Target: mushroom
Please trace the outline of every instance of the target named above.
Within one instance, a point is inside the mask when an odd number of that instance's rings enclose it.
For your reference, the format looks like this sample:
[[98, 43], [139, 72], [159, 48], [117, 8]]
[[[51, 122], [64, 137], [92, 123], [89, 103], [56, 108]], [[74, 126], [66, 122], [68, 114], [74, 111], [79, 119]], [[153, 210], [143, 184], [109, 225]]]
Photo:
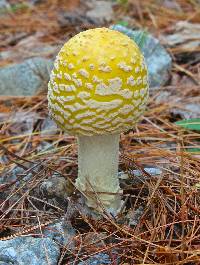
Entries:
[[122, 203], [118, 175], [118, 163], [119, 143], [120, 133], [128, 130], [132, 128], [138, 120], [145, 109], [146, 103], [148, 96], [148, 83], [147, 68], [143, 56], [135, 42], [125, 35], [117, 31], [106, 28], [95, 28], [80, 33], [76, 35], [64, 44], [56, 58], [48, 86], [48, 106], [51, 117], [54, 119], [58, 126], [70, 134], [78, 137], [78, 177], [76, 181], [76, 186], [86, 198], [86, 205], [101, 213], [103, 209], [113, 213], [118, 213]]

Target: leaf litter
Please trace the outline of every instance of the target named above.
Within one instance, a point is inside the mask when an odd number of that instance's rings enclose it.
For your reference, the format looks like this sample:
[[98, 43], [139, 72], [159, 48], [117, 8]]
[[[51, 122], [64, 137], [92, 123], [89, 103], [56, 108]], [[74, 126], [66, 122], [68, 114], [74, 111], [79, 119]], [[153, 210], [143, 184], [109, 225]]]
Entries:
[[[48, 225], [62, 219], [66, 211], [69, 200], [65, 198], [63, 203], [44, 196], [41, 192], [40, 187], [42, 183], [52, 177], [55, 173], [66, 179], [70, 189], [71, 198], [78, 212], [70, 222], [77, 232], [72, 239], [74, 243], [73, 249], [67, 245], [62, 246], [62, 253], [58, 264], [68, 264], [72, 260], [79, 262], [99, 253], [108, 253], [114, 265], [119, 259], [121, 264], [200, 264], [200, 234], [199, 230], [200, 220], [200, 136], [198, 128], [188, 127], [188, 123], [182, 120], [181, 111], [185, 110], [187, 104], [192, 103], [200, 104], [199, 69], [199, 47], [193, 47], [193, 57], [185, 50], [184, 43], [179, 42], [174, 48], [166, 44], [174, 60], [171, 82], [167, 86], [152, 90], [146, 112], [137, 127], [121, 135], [120, 148], [120, 172], [125, 172], [129, 176], [121, 181], [123, 192], [124, 206], [119, 216], [115, 218], [105, 214], [103, 219], [97, 220], [90, 217], [78, 208], [78, 194], [73, 185], [77, 175], [77, 147], [75, 137], [65, 134], [51, 124], [47, 126], [48, 113], [46, 96], [44, 90], [40, 95], [29, 97], [0, 96], [0, 173], [3, 180], [0, 184], [0, 214], [1, 226], [0, 235], [2, 240], [22, 235], [31, 235], [39, 236], [38, 228], [42, 231]], [[172, 27], [176, 22], [185, 20], [195, 23], [200, 23], [198, 1], [177, 1], [179, 8], [173, 9], [158, 5], [159, 1], [151, 0], [137, 1], [131, 0], [126, 3], [118, 3], [115, 8], [116, 16], [118, 20], [126, 14], [132, 18], [132, 22], [157, 34], [169, 33]], [[5, 36], [3, 42], [7, 45], [6, 39], [17, 31], [29, 32], [46, 27], [43, 39], [47, 44], [55, 41], [60, 44], [63, 39], [62, 30], [52, 18], [57, 14], [54, 7], [58, 5], [57, 1], [51, 1], [50, 9], [43, 4], [37, 10], [33, 7], [22, 12], [19, 20], [15, 14], [5, 18], [4, 23], [8, 23], [6, 32], [2, 26], [0, 30]], [[65, 36], [74, 34], [81, 29], [78, 25], [72, 27], [65, 28]], [[153, 167], [160, 170], [160, 174], [155, 174], [144, 169]], [[16, 113], [23, 113], [19, 119]], [[162, 96], [164, 92], [168, 93], [166, 97]], [[59, 5], [64, 8], [64, 1]], [[46, 13], [45, 19], [41, 14]], [[192, 109], [186, 110], [192, 113]]]

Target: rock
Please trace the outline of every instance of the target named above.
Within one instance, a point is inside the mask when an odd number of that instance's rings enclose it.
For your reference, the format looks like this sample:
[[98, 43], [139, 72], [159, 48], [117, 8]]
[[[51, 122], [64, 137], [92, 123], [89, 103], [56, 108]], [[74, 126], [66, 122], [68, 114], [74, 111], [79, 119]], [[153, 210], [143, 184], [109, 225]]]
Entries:
[[[145, 172], [147, 172], [147, 174], [154, 176], [158, 176], [162, 174], [162, 171], [158, 168], [144, 168]], [[132, 170], [130, 173], [135, 176], [138, 177], [142, 177], [143, 175], [143, 173], [139, 170]], [[127, 179], [129, 178], [128, 174], [127, 174], [123, 172], [119, 172], [118, 175], [120, 179]]]
[[135, 226], [139, 223], [140, 219], [144, 213], [144, 207], [140, 206], [139, 208], [134, 211], [133, 210], [129, 210], [129, 211], [126, 217], [128, 218], [129, 226]]
[[[8, 112], [2, 113], [0, 111], [0, 123], [9, 122], [9, 131], [12, 136], [17, 135], [31, 134], [33, 131], [35, 122], [43, 118], [38, 113], [34, 112], [29, 112], [17, 111], [19, 112], [6, 113]], [[0, 177], [0, 184], [3, 184], [13, 182], [17, 180], [19, 175], [25, 172], [23, 168], [16, 165], [15, 167], [12, 167], [4, 172], [1, 172]], [[32, 174], [26, 174], [22, 177], [21, 175], [20, 179], [23, 179], [23, 183], [29, 180], [32, 176]], [[5, 156], [1, 156], [1, 163], [4, 164], [8, 163], [7, 158], [6, 160], [7, 154], [3, 155]], [[10, 144], [15, 144], [19, 143], [22, 139], [12, 139], [11, 141], [10, 139]], [[20, 183], [22, 183], [17, 181], [15, 185], [20, 185]]]
[[[34, 112], [30, 112], [18, 111], [19, 112], [7, 113], [0, 113], [0, 122], [10, 122], [10, 132], [11, 130], [13, 134], [27, 134], [32, 132], [33, 131], [34, 123], [38, 120], [42, 118], [38, 113]], [[15, 128], [16, 124], [20, 127], [19, 129]], [[12, 128], [12, 124], [14, 128]]]
[[131, 185], [135, 185], [135, 186], [145, 182], [146, 181], [152, 178], [152, 179], [159, 178], [162, 173], [162, 171], [158, 168], [144, 168], [144, 170], [147, 174], [144, 173], [140, 170], [130, 170], [129, 173], [119, 172], [118, 177], [119, 175], [120, 186], [122, 189], [126, 189], [127, 187]]
[[85, 262], [79, 262], [78, 265], [97, 265], [110, 264], [119, 264], [119, 262], [115, 260], [115, 263], [111, 259], [109, 255], [104, 253], [100, 253], [98, 254], [97, 254], [90, 258], [86, 260], [83, 261]]
[[53, 120], [48, 117], [43, 121], [43, 122], [41, 126], [41, 136], [48, 135], [55, 135], [58, 130], [57, 126]]
[[61, 27], [65, 27], [71, 25], [78, 25], [76, 24], [83, 25], [98, 25], [99, 22], [94, 18], [90, 17], [88, 17], [84, 14], [83, 14], [79, 11], [69, 11], [67, 12], [61, 13], [59, 17], [58, 16], [58, 21]]
[[194, 49], [199, 47], [200, 43], [200, 24], [196, 24], [185, 21], [180, 21], [176, 23], [173, 28], [174, 33], [170, 33], [169, 35], [163, 35], [162, 38], [163, 41], [170, 46], [174, 46], [179, 45], [181, 44], [181, 48], [184, 49]]
[[37, 56], [38, 54], [43, 55], [50, 55], [56, 53], [60, 50], [61, 46], [62, 45], [50, 45], [41, 41], [41, 38], [44, 37], [44, 33], [42, 32], [37, 32], [36, 34], [28, 36], [29, 37], [24, 38], [17, 43], [16, 48], [18, 51], [19, 53], [20, 49], [22, 51], [24, 50], [26, 54], [30, 55], [28, 56]]
[[109, 1], [94, 0], [90, 0], [92, 1], [89, 1], [89, 5], [91, 9], [85, 13], [88, 18], [94, 19], [98, 21], [100, 22], [98, 23], [108, 22], [112, 20], [113, 16], [114, 16], [112, 7], [113, 3]]
[[47, 83], [49, 79], [49, 73], [53, 65], [52, 61], [39, 57], [34, 58], [25, 60], [23, 63], [11, 65], [0, 69], [0, 95], [9, 95], [24, 96], [33, 95], [43, 89], [47, 87]]
[[0, 264], [25, 265], [29, 264], [30, 265], [45, 265], [47, 264], [56, 265], [60, 254], [60, 250], [57, 244], [52, 240], [48, 238], [44, 238], [22, 237], [18, 237], [13, 239], [5, 241], [0, 241]]
[[[144, 168], [144, 170], [150, 175], [155, 176], [159, 176], [163, 173], [162, 172], [159, 168]], [[141, 171], [137, 170], [132, 170], [131, 174], [135, 175], [133, 176], [141, 177], [143, 175]]]
[[29, 0], [30, 3], [34, 5], [39, 4], [46, 2], [46, 0]]
[[161, 91], [157, 97], [155, 99], [155, 103], [158, 104], [166, 103], [166, 99], [168, 99], [171, 95], [172, 94], [168, 91]]
[[96, 26], [98, 26], [103, 23], [112, 19], [113, 15], [112, 5], [114, 4], [109, 1], [93, 0], [80, 0], [81, 8], [72, 9], [72, 10], [68, 9], [68, 11], [62, 12], [61, 11], [58, 17], [58, 21], [61, 27], [65, 27], [71, 25], [82, 25], [81, 27], [85, 25]]
[[108, 234], [105, 232], [99, 232], [101, 233], [94, 232], [90, 232], [86, 234], [84, 240], [84, 244], [87, 245], [95, 245], [97, 247], [104, 247], [104, 241], [107, 236], [108, 238]]
[[11, 38], [7, 42], [8, 45], [12, 45], [12, 47], [8, 48], [0, 53], [0, 60], [2, 61], [6, 61], [6, 60], [12, 63], [24, 60], [30, 58], [39, 56], [46, 57], [54, 57], [54, 55], [58, 52], [61, 47], [61, 45], [50, 45], [45, 43], [41, 41], [41, 38], [44, 37], [44, 33], [40, 32], [36, 32], [38, 33], [28, 36], [27, 35], [29, 34], [25, 33], [17, 33]]
[[[6, 38], [6, 39], [3, 45], [2, 45], [3, 47], [10, 46], [10, 49], [14, 48], [12, 47], [14, 46], [23, 39], [27, 37], [28, 35], [28, 33], [24, 32], [17, 32], [13, 34], [8, 38]], [[2, 50], [0, 57], [0, 60], [2, 57], [3, 59], [5, 54]]]
[[8, 1], [4, 0], [0, 0], [0, 14], [2, 10], [3, 12], [4, 10], [9, 8], [10, 7], [10, 3], [9, 5]]
[[5, 60], [9, 60], [11, 58], [13, 53], [12, 50], [4, 50], [6, 51], [1, 51], [0, 56], [0, 61]]
[[[28, 181], [32, 178], [32, 173], [24, 174], [24, 169], [18, 166], [16, 166], [4, 174], [1, 174], [0, 177], [0, 184], [2, 184], [11, 183], [15, 181], [17, 182], [14, 184], [17, 186], [21, 185], [23, 181], [24, 183]], [[21, 176], [20, 179], [22, 181], [16, 181], [18, 178], [18, 175]]]
[[164, 0], [163, 5], [163, 6], [167, 8], [176, 10], [177, 11], [182, 12], [182, 10], [179, 4], [180, 3], [176, 3], [178, 2], [174, 0]]
[[195, 102], [193, 103], [188, 103], [183, 105], [183, 108], [179, 109], [180, 108], [173, 108], [171, 109], [171, 113], [174, 115], [178, 115], [182, 118], [180, 119], [186, 119], [199, 118], [200, 116], [200, 104]]
[[[45, 152], [47, 153], [54, 149], [54, 145], [50, 143], [47, 141], [41, 141], [37, 147], [36, 149], [38, 153], [45, 153]], [[45, 135], [44, 133], [43, 136]]]
[[[145, 39], [144, 46], [140, 47], [144, 55], [147, 65], [149, 73], [150, 87], [155, 87], [163, 85], [167, 83], [170, 77], [169, 73], [171, 69], [172, 64], [172, 60], [170, 56], [164, 48], [160, 43], [158, 39], [149, 34], [146, 34]], [[143, 32], [140, 30], [134, 30], [128, 29], [128, 28], [121, 25], [114, 25], [110, 27], [112, 28], [111, 29], [117, 30], [125, 34], [131, 38], [132, 39], [136, 41], [136, 43], [140, 42], [140, 37]]]
[[58, 198], [64, 201], [67, 197], [71, 195], [73, 191], [73, 187], [71, 183], [66, 179], [64, 177], [57, 175], [59, 174], [54, 174], [53, 176], [45, 180], [40, 186], [40, 191], [48, 198]]
[[48, 225], [43, 232], [43, 234], [47, 237], [51, 239], [57, 243], [61, 246], [67, 245], [70, 244], [70, 240], [71, 242], [76, 233], [75, 231], [71, 226], [70, 228], [63, 225], [63, 219], [62, 221], [52, 224]]

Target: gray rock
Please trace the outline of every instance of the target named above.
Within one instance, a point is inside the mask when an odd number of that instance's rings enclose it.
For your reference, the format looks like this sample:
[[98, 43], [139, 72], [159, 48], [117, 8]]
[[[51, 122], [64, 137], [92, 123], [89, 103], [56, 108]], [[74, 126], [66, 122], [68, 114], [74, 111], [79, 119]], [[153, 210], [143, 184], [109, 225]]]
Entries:
[[23, 237], [20, 237], [5, 241], [0, 241], [0, 264], [26, 265], [45, 265], [47, 264], [52, 265], [56, 265], [60, 254], [60, 250], [57, 244], [52, 240], [48, 238], [43, 238]]
[[170, 99], [169, 98], [171, 95], [172, 94], [168, 91], [161, 91], [157, 97], [155, 99], [156, 104], [159, 104], [166, 103], [166, 99]]
[[[113, 262], [109, 256], [109, 255], [104, 253], [100, 253], [98, 254], [97, 254], [90, 258], [82, 262], [79, 262], [78, 265], [98, 265], [109, 264], [113, 264]], [[119, 264], [118, 262], [114, 264]]]
[[40, 186], [40, 191], [48, 198], [58, 198], [62, 200], [64, 200], [69, 196], [71, 195], [73, 191], [73, 187], [69, 180], [61, 176], [59, 176], [56, 174], [54, 174], [54, 175], [44, 181]]
[[62, 46], [57, 44], [53, 45], [50, 45], [41, 41], [41, 39], [44, 35], [43, 33], [39, 32], [36, 33], [32, 35], [28, 35], [28, 34], [21, 32], [23, 33], [16, 33], [10, 40], [8, 44], [14, 45], [14, 47], [10, 48], [8, 48], [0, 53], [0, 60], [8, 60], [12, 62], [17, 62], [30, 58], [39, 57], [37, 56], [52, 58], [56, 54], [57, 54], [61, 47]]
[[39, 54], [42, 55], [57, 53], [60, 50], [61, 46], [59, 45], [50, 45], [41, 41], [41, 38], [44, 37], [44, 33], [40, 32], [38, 32], [34, 34], [26, 37], [20, 40], [17, 44], [15, 48], [18, 48], [17, 51], [22, 51], [24, 50], [27, 55], [28, 53], [28, 56], [35, 57]]
[[65, 27], [70, 25], [68, 24], [75, 25], [87, 24], [94, 25], [98, 25], [99, 23], [98, 19], [92, 17], [88, 17], [79, 10], [77, 12], [77, 10], [75, 11], [68, 11], [60, 14], [58, 18], [58, 21], [61, 27]]
[[91, 9], [90, 10], [86, 12], [86, 16], [89, 18], [97, 20], [101, 23], [106, 22], [108, 22], [112, 20], [113, 16], [112, 2], [108, 1], [94, 0], [90, 1], [89, 1]]
[[24, 96], [33, 95], [38, 92], [42, 89], [47, 86], [47, 83], [49, 79], [49, 74], [53, 64], [50, 60], [38, 57], [33, 58], [25, 60], [23, 63], [11, 65], [4, 68], [0, 69], [0, 95], [9, 95]]
[[29, 0], [30, 3], [34, 5], [39, 4], [46, 2], [46, 0]]
[[165, 7], [170, 8], [168, 9], [173, 9], [177, 11], [182, 12], [182, 10], [180, 4], [178, 3], [174, 0], [164, 0], [163, 5]]
[[[150, 168], [144, 168], [145, 172], [147, 172], [147, 174], [154, 176], [159, 176], [163, 173], [162, 172], [159, 168], [152, 168], [148, 167]], [[143, 173], [139, 170], [131, 170], [130, 173], [135, 176], [138, 177], [142, 177], [143, 175]], [[120, 179], [127, 179], [129, 178], [128, 174], [123, 172], [119, 172], [118, 175]]]
[[11, 58], [12, 56], [12, 51], [10, 50], [4, 50], [6, 51], [1, 51], [0, 56], [0, 60], [6, 60]]
[[12, 131], [16, 132], [14, 133], [23, 134], [27, 134], [32, 132], [34, 124], [37, 120], [42, 119], [42, 118], [38, 113], [34, 112], [29, 112], [17, 111], [19, 112], [7, 113], [0, 113], [0, 122], [10, 122], [10, 127], [12, 127], [12, 124], [18, 125], [19, 126], [20, 124], [20, 130], [16, 131], [16, 129]]
[[9, 256], [2, 255], [0, 258], [0, 265], [18, 265], [20, 264], [16, 262], [15, 264], [15, 261], [12, 261], [14, 260], [8, 257]]
[[[158, 168], [144, 168], [145, 174], [143, 171], [139, 170], [131, 170], [127, 173], [121, 172], [118, 174], [120, 182], [120, 187], [123, 189], [130, 185], [135, 185], [135, 186], [139, 184], [144, 183], [149, 179], [157, 178], [161, 178], [162, 176], [162, 171]], [[133, 177], [130, 177], [131, 176]]]
[[195, 102], [193, 103], [184, 104], [184, 109], [174, 108], [171, 109], [171, 113], [173, 113], [173, 115], [177, 115], [181, 116], [182, 119], [186, 119], [199, 118], [200, 116], [200, 104]]
[[73, 241], [73, 237], [74, 237], [76, 233], [75, 231], [71, 226], [70, 228], [65, 226], [63, 223], [63, 219], [61, 222], [59, 222], [52, 224], [48, 225], [43, 232], [44, 235], [49, 238], [57, 242], [59, 245], [63, 246], [69, 244]]
[[160, 86], [166, 84], [169, 79], [169, 73], [171, 69], [172, 64], [172, 60], [170, 56], [164, 48], [160, 43], [158, 39], [149, 34], [146, 34], [144, 44], [141, 48], [140, 41], [140, 37], [143, 32], [140, 30], [134, 30], [128, 29], [128, 28], [121, 25], [114, 25], [110, 28], [119, 31], [125, 34], [135, 41], [140, 47], [144, 55], [147, 65], [149, 73], [150, 87], [155, 87]]
[[[16, 183], [15, 184], [17, 188], [19, 186], [23, 183], [27, 183], [32, 177], [33, 176], [31, 172], [27, 173], [23, 173], [25, 172], [24, 169], [18, 166], [16, 166], [4, 174], [1, 174], [0, 177], [0, 184], [12, 183], [12, 182], [16, 181]], [[17, 181], [17, 179], [20, 179], [20, 181]], [[23, 188], [26, 189], [26, 187]]]
[[[36, 149], [38, 153], [39, 156], [39, 153], [45, 153], [43, 152], [49, 153], [47, 152], [52, 152], [52, 151], [54, 148], [53, 144], [52, 144], [47, 141], [42, 141], [37, 147]], [[44, 134], [43, 135], [44, 137]]]
[[181, 45], [181, 47], [185, 49], [194, 49], [200, 46], [200, 24], [196, 23], [192, 23], [185, 21], [179, 21], [174, 25], [173, 30], [174, 33], [172, 34], [164, 35], [162, 36], [162, 40], [170, 46], [174, 46], [182, 44]]
[[5, 9], [9, 8], [10, 6], [11, 5], [7, 2], [9, 1], [4, 0], [0, 0], [0, 12]]
[[56, 124], [55, 123], [52, 119], [49, 118], [51, 117], [47, 117], [43, 122], [41, 126], [41, 136], [50, 135], [55, 135], [58, 129]]
[[[4, 123], [5, 122], [10, 122], [10, 131], [12, 135], [19, 135], [28, 134], [33, 132], [33, 128], [36, 121], [42, 118], [38, 113], [34, 112], [29, 112], [29, 113], [21, 111], [17, 111], [19, 112], [7, 113], [0, 113], [0, 122]], [[15, 181], [19, 177], [16, 175], [24, 173], [24, 169], [22, 169], [22, 167], [17, 166], [15, 167], [11, 167], [8, 172], [7, 170], [5, 173], [0, 174], [0, 184], [3, 184]], [[0, 160], [2, 164], [7, 163], [6, 160], [7, 154], [4, 154], [6, 155], [0, 157]], [[28, 174], [23, 177], [23, 181], [28, 181], [32, 176], [33, 175]], [[10, 143], [17, 143], [21, 140], [17, 139], [12, 139], [14, 140], [10, 140]], [[16, 185], [20, 185], [20, 182], [17, 182]]]
[[[163, 173], [162, 172], [159, 168], [144, 168], [145, 171], [149, 174], [153, 176], [157, 176], [155, 175], [159, 176]], [[137, 170], [132, 170], [131, 172], [134, 176], [141, 177], [142, 175], [141, 171]]]
[[135, 226], [139, 223], [140, 219], [144, 213], [144, 207], [140, 206], [139, 208], [134, 211], [130, 210], [127, 215], [127, 217], [129, 221], [129, 226]]

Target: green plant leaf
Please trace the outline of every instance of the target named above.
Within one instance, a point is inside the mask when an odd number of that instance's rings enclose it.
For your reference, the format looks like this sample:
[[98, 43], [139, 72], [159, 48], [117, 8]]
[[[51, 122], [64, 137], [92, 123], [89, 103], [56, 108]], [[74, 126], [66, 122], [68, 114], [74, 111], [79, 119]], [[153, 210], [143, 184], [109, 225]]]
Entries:
[[121, 25], [127, 27], [128, 26], [128, 22], [126, 21], [121, 20], [116, 23], [119, 25]]
[[186, 151], [191, 153], [195, 153], [198, 154], [199, 153], [200, 155], [200, 148], [187, 148]]
[[177, 125], [187, 129], [200, 131], [200, 118], [196, 118], [192, 119], [187, 119], [176, 122], [174, 123]]
[[139, 49], [143, 48], [144, 44], [145, 45], [147, 37], [147, 32], [145, 31], [143, 31], [139, 37], [140, 37], [138, 41], [136, 42], [138, 42], [138, 46], [141, 48]]
[[27, 3], [23, 2], [20, 3], [12, 4], [9, 9], [10, 9], [11, 12], [16, 12], [20, 10], [28, 9], [29, 7], [29, 5]]
[[128, 4], [128, 0], [117, 0], [117, 3], [123, 5], [127, 5]]
[[200, 183], [196, 183], [198, 184], [195, 184], [195, 187], [198, 189], [200, 189]]

